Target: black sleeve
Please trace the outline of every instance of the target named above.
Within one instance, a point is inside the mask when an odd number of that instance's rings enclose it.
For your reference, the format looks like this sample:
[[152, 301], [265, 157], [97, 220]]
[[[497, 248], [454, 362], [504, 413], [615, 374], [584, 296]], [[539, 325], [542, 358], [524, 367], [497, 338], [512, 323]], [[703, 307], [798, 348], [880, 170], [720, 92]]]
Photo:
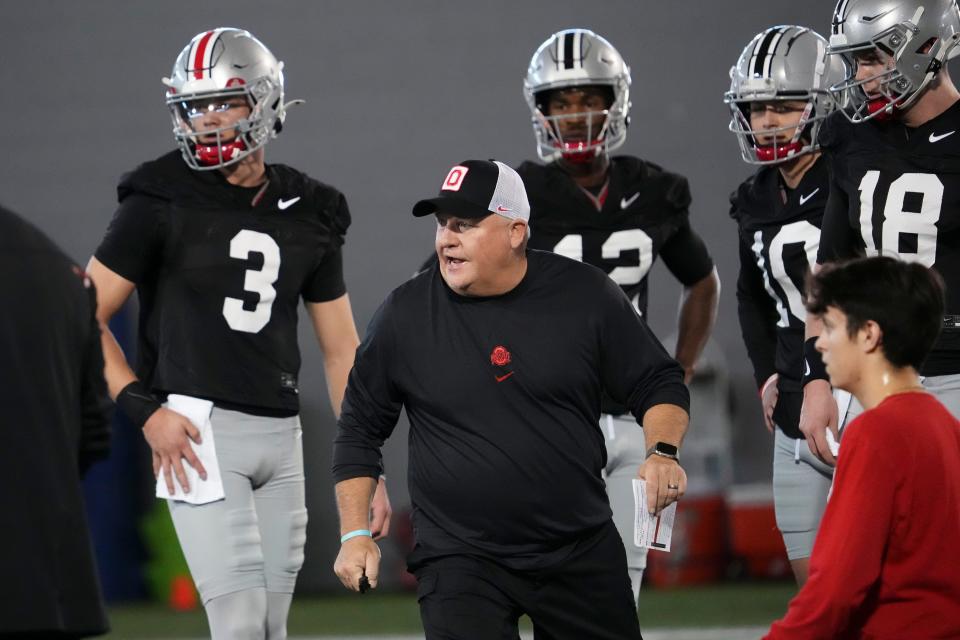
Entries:
[[703, 240], [692, 228], [687, 217], [684, 216], [683, 222], [674, 234], [665, 242], [660, 251], [664, 263], [673, 275], [685, 286], [691, 286], [709, 275], [714, 267], [714, 263]]
[[81, 401], [81, 431], [78, 455], [79, 467], [81, 474], [94, 462], [108, 455], [110, 446], [110, 421], [113, 410], [113, 404], [110, 400], [104, 375], [104, 361], [102, 351], [100, 328], [96, 318], [96, 295], [93, 285], [85, 278], [90, 301], [89, 308], [89, 329], [82, 360]]
[[775, 371], [777, 313], [775, 303], [765, 289], [762, 272], [754, 259], [754, 254], [741, 235], [739, 244], [740, 266], [736, 292], [739, 320], [742, 336], [753, 367], [758, 390]]
[[163, 227], [167, 201], [141, 194], [134, 194], [122, 200], [95, 254], [98, 261], [117, 274], [135, 283], [141, 282], [145, 274], [153, 268], [162, 249]]
[[334, 300], [344, 295], [347, 291], [343, 275], [342, 247], [331, 247], [318, 264], [303, 287], [302, 294], [305, 301], [316, 303]]
[[609, 279], [604, 284], [606, 291], [605, 305], [601, 333], [601, 380], [604, 388], [615, 402], [630, 407], [637, 420], [642, 423], [643, 416], [650, 407], [659, 404], [675, 404], [689, 412], [689, 392], [683, 382], [683, 369], [666, 351], [619, 287]]
[[852, 228], [849, 222], [849, 207], [848, 196], [842, 189], [836, 178], [836, 172], [840, 170], [830, 157], [830, 172], [829, 193], [821, 225], [821, 235], [817, 259], [818, 265], [857, 256], [859, 243], [856, 234], [856, 230]]
[[391, 379], [392, 363], [395, 358], [393, 332], [390, 319], [391, 298], [387, 299], [371, 320], [364, 339], [357, 351], [354, 365], [349, 375], [334, 443], [332, 471], [335, 482], [361, 477], [379, 478], [383, 471], [381, 448], [394, 429], [402, 408], [402, 395]]
[[334, 201], [328, 218], [331, 225], [331, 234], [330, 243], [304, 285], [301, 294], [306, 302], [324, 302], [337, 299], [347, 292], [343, 271], [343, 259], [342, 250], [346, 233], [351, 221], [349, 209], [345, 197], [338, 192], [334, 192]]

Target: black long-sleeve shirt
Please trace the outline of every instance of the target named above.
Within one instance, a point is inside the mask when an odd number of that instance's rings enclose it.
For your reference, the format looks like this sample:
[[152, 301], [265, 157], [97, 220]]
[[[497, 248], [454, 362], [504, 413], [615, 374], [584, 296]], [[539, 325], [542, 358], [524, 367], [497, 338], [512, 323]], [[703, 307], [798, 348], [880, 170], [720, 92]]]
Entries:
[[651, 406], [664, 403], [689, 408], [689, 398], [680, 366], [667, 354], [618, 286], [599, 269], [551, 253], [529, 250], [527, 274], [516, 288], [502, 296], [479, 298], [459, 296], [445, 285], [436, 265], [392, 292], [373, 318], [349, 378], [335, 443], [333, 471], [336, 482], [381, 473], [380, 449], [405, 407], [409, 418], [409, 482], [418, 548], [413, 559], [452, 553], [487, 555], [518, 569], [547, 566], [561, 558], [578, 538], [612, 517], [600, 473], [606, 464], [603, 438], [598, 426], [602, 388], [640, 419]]
[[89, 465], [108, 454], [112, 406], [103, 373], [104, 366], [94, 292], [79, 267], [35, 227], [0, 206], [0, 296], [6, 302], [0, 321], [0, 402], [5, 410], [0, 421], [0, 465], [7, 480], [0, 488], [0, 507], [8, 519], [0, 534], [0, 565], [11, 588], [4, 588], [0, 600], [0, 636], [12, 632], [49, 637], [76, 637], [101, 634], [108, 628], [97, 577], [79, 477]]

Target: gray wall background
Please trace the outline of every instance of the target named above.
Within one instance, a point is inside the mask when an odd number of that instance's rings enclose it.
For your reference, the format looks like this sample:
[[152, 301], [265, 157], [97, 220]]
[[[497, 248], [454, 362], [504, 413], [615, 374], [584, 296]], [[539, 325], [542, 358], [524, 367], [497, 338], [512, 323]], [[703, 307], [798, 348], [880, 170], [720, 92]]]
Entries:
[[[175, 56], [196, 32], [221, 25], [248, 28], [286, 62], [287, 98], [306, 98], [307, 105], [290, 110], [285, 133], [268, 147], [268, 160], [287, 163], [339, 188], [347, 195], [354, 217], [347, 244], [346, 275], [360, 334], [386, 293], [405, 279], [432, 248], [433, 222], [409, 217], [411, 202], [435, 192], [449, 165], [467, 158], [496, 158], [512, 164], [536, 155], [521, 83], [530, 55], [553, 31], [574, 26], [588, 27], [610, 39], [632, 67], [632, 125], [623, 152], [639, 155], [689, 176], [694, 196], [692, 220], [709, 245], [724, 284], [716, 340], [729, 359], [736, 395], [735, 474], [739, 481], [767, 480], [770, 451], [736, 317], [737, 244], [735, 228], [727, 213], [727, 194], [751, 172], [741, 161], [722, 100], [730, 67], [752, 35], [773, 24], [800, 23], [827, 34], [833, 2], [829, 0], [677, 1], [397, 1], [153, 2], [35, 0], [0, 4], [0, 124], [0, 200], [44, 229], [76, 259], [84, 264], [104, 232], [115, 206], [115, 185], [122, 172], [173, 147], [160, 77], [168, 75]], [[306, 565], [299, 584], [306, 589], [331, 587], [337, 532], [328, 470], [334, 421], [326, 398], [320, 357], [307, 322], [301, 322], [302, 378], [310, 524]], [[672, 331], [680, 288], [659, 265], [652, 273], [651, 324], [662, 337]], [[405, 507], [406, 422], [402, 422], [385, 450], [394, 506]], [[401, 562], [390, 542], [383, 544], [387, 563]]]

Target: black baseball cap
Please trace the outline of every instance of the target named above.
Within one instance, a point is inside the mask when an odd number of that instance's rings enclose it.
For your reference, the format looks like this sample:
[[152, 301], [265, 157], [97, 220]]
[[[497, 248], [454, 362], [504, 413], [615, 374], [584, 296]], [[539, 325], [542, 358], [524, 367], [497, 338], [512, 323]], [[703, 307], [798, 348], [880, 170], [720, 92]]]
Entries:
[[494, 213], [512, 219], [529, 220], [530, 209], [525, 189], [521, 177], [505, 163], [493, 160], [466, 160], [452, 167], [443, 182], [437, 197], [421, 200], [414, 205], [412, 212], [413, 216], [421, 217], [442, 212], [465, 218], [482, 218]]

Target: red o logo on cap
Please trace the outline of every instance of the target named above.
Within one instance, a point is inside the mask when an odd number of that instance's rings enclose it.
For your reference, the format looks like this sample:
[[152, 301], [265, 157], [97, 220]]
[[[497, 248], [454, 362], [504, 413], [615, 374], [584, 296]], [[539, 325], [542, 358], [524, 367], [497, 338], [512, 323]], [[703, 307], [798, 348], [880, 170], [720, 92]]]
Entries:
[[459, 191], [463, 180], [469, 169], [463, 166], [457, 165], [450, 170], [442, 185], [441, 190]]

